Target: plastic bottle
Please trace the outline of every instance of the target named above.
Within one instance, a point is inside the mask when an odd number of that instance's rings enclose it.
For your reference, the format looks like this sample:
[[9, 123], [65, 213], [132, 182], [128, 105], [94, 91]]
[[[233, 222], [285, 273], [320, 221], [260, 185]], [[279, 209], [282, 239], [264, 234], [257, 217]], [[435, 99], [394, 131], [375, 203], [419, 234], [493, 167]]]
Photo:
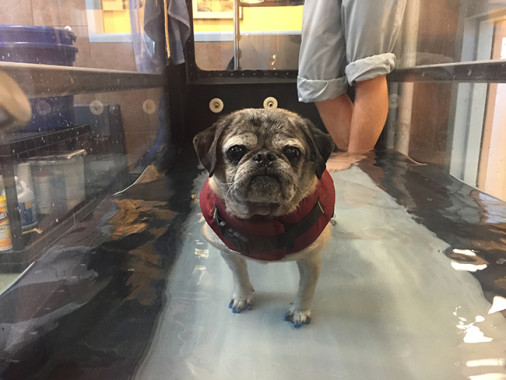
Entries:
[[46, 161], [34, 161], [33, 164], [33, 171], [32, 173], [35, 192], [38, 197], [38, 215], [45, 215], [50, 214], [53, 207], [52, 204], [53, 192], [52, 194], [51, 176], [50, 167]]
[[20, 213], [22, 229], [25, 230], [33, 228], [37, 223], [37, 219], [38, 215], [36, 201], [35, 197], [30, 163], [26, 162], [17, 164], [16, 169], [16, 188]]
[[11, 250], [13, 246], [12, 245], [12, 241], [9, 221], [7, 209], [7, 205], [4, 187], [3, 178], [0, 174], [0, 251], [4, 251]]
[[18, 200], [19, 209], [20, 213], [22, 229], [25, 230], [30, 229], [36, 226], [37, 222], [37, 213], [35, 205], [35, 197], [33, 192], [22, 179], [16, 177], [16, 185]]

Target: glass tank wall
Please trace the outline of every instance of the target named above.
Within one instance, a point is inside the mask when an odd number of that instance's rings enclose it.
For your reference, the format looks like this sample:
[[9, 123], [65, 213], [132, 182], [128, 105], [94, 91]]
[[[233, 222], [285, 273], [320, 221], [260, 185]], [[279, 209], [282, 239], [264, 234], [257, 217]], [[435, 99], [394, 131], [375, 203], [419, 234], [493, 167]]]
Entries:
[[424, 83], [411, 83], [395, 84], [391, 96], [391, 107], [404, 107], [398, 113], [400, 126], [397, 135], [396, 145], [399, 150], [418, 160], [437, 164], [447, 169], [451, 175], [505, 201], [504, 182], [503, 157], [498, 153], [505, 124], [503, 113], [500, 107], [504, 85], [500, 77], [504, 72], [503, 62], [506, 52], [504, 43], [506, 36], [504, 32], [505, 8], [501, 2], [485, 1], [419, 2], [408, 2], [405, 18], [404, 31], [401, 35], [403, 41], [398, 48], [399, 68], [419, 67], [421, 71], [426, 70]]
[[[123, 189], [131, 183], [166, 143], [167, 134], [159, 132], [166, 128], [164, 93], [165, 41], [162, 10], [154, 4], [132, 1], [8, 1], [0, 3], [0, 67], [2, 95], [0, 101], [1, 136], [2, 212], [4, 216], [0, 260], [3, 288], [48, 248], [61, 233], [76, 223], [76, 215], [84, 216], [105, 195]], [[149, 12], [149, 22], [143, 22]]]

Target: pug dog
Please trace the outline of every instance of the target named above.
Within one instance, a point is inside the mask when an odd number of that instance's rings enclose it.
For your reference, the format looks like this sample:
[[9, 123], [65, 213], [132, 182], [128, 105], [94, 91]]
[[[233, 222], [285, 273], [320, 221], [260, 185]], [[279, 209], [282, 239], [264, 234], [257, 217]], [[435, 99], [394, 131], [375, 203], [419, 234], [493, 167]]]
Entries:
[[193, 142], [197, 156], [209, 175], [200, 194], [200, 206], [206, 222], [203, 228], [203, 235], [210, 244], [218, 248], [233, 274], [234, 289], [229, 306], [235, 314], [251, 309], [254, 302], [254, 289], [250, 281], [246, 260], [250, 259], [264, 262], [296, 260], [300, 275], [298, 292], [284, 318], [296, 327], [311, 323], [311, 305], [321, 268], [320, 252], [327, 243], [331, 232], [330, 220], [333, 216], [335, 195], [332, 179], [326, 170], [326, 162], [335, 146], [331, 137], [317, 128], [309, 121], [290, 111], [281, 109], [243, 109], [222, 117], [210, 127], [195, 136]]

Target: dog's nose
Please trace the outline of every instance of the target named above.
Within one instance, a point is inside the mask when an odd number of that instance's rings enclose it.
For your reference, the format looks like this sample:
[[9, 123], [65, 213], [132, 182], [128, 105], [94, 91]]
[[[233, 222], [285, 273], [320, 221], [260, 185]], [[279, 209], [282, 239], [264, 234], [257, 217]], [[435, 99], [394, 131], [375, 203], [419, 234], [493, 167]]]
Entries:
[[254, 161], [261, 166], [267, 166], [271, 164], [272, 162], [276, 160], [276, 156], [272, 153], [268, 151], [263, 151], [256, 153], [253, 157]]

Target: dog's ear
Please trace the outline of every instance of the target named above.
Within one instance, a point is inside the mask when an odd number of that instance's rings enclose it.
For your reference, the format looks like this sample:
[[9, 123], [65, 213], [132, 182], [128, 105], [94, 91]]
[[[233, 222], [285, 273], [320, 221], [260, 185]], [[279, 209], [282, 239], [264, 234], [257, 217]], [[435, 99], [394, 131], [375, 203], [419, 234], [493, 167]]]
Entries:
[[218, 157], [218, 142], [227, 124], [227, 117], [222, 117], [210, 127], [200, 132], [194, 137], [193, 142], [194, 148], [201, 163], [208, 172], [210, 178], [214, 174]]
[[304, 132], [307, 143], [311, 151], [310, 159], [314, 162], [314, 172], [319, 180], [326, 168], [326, 162], [333, 150], [335, 145], [330, 135], [322, 131], [318, 128], [308, 119], [302, 118], [301, 121], [301, 127]]

